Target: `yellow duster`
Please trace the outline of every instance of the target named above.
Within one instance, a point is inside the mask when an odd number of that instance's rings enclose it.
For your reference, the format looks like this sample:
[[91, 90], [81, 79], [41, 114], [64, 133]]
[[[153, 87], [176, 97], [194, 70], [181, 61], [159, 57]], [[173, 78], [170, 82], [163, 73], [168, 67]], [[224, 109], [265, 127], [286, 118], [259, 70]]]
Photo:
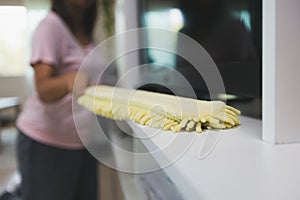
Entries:
[[144, 125], [165, 130], [170, 130], [174, 132], [185, 131], [196, 131], [200, 133], [204, 129], [225, 129], [240, 125], [240, 122], [238, 118], [240, 111], [227, 105], [223, 102], [219, 101], [205, 101], [165, 94], [139, 90], [128, 89], [117, 87], [102, 85], [95, 85], [86, 89], [84, 95], [78, 98], [78, 103], [94, 113], [105, 117], [117, 120], [131, 120], [134, 122]]

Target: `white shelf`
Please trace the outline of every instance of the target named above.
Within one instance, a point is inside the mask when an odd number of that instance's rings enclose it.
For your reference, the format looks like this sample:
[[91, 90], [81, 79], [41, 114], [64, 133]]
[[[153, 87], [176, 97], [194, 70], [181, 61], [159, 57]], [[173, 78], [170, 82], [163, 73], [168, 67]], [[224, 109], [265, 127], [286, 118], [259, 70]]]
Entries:
[[[139, 137], [152, 136], [149, 138], [141, 140], [157, 161], [164, 169], [170, 178], [175, 184], [185, 199], [189, 200], [198, 199], [244, 200], [248, 199], [262, 200], [266, 199], [279, 200], [283, 199], [296, 200], [300, 199], [300, 191], [298, 187], [300, 184], [300, 144], [278, 145], [267, 144], [261, 140], [262, 122], [259, 120], [241, 116], [242, 125], [236, 128], [219, 132], [215, 131], [207, 131], [201, 134], [193, 133], [184, 133], [174, 134], [170, 132], [160, 131], [158, 134], [156, 129], [150, 128], [132, 123], [128, 123]], [[206, 156], [199, 160], [199, 152], [202, 146], [202, 155], [211, 152]], [[212, 151], [208, 151], [216, 141], [218, 141]], [[191, 144], [187, 150], [187, 144]], [[153, 135], [156, 131], [157, 135]]]

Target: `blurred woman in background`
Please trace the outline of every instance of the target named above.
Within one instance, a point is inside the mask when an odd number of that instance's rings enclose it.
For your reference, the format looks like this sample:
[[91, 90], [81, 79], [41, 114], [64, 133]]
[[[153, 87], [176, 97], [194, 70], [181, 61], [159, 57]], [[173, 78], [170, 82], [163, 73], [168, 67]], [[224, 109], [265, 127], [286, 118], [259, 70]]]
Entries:
[[51, 10], [35, 31], [32, 41], [32, 53], [30, 63], [34, 70], [36, 94], [28, 99], [17, 121], [17, 125], [19, 132], [17, 143], [17, 152], [19, 168], [22, 180], [21, 193], [24, 200], [97, 200], [97, 162], [88, 152], [84, 147], [78, 135], [76, 130], [72, 112], [72, 97], [73, 87], [76, 76], [80, 81], [84, 88], [88, 81], [86, 77], [77, 73], [81, 64], [86, 56], [93, 49], [93, 39], [92, 35], [97, 15], [97, 5], [96, 0], [51, 0], [52, 6]]

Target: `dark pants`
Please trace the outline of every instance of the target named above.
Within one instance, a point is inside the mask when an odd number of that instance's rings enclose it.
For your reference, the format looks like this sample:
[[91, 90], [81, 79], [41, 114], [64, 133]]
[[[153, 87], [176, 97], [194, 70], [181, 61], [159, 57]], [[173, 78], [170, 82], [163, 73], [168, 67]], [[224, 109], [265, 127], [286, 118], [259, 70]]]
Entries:
[[18, 136], [17, 145], [17, 157], [22, 180], [21, 192], [23, 200], [97, 200], [97, 161], [89, 154], [87, 150], [67, 150], [45, 145], [37, 142], [31, 139], [22, 133], [20, 132]]

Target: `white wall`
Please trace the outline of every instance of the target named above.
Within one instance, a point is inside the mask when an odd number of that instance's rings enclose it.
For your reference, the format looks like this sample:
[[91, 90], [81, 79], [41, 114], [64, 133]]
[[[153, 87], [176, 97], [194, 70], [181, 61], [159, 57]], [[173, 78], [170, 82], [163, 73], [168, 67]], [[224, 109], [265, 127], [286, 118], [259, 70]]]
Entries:
[[263, 28], [264, 32], [263, 37], [263, 119], [263, 139], [268, 142], [273, 143], [287, 143], [300, 142], [300, 133], [298, 128], [300, 107], [298, 105], [300, 97], [300, 88], [299, 90], [300, 81], [299, 77], [300, 71], [299, 63], [300, 43], [300, 25], [299, 21], [300, 17], [300, 0], [264, 0], [264, 8], [263, 13], [264, 17]]
[[[25, 75], [21, 77], [0, 77], [0, 97], [17, 96], [21, 98], [21, 102], [23, 103], [29, 95], [33, 93], [33, 74], [32, 70], [28, 65], [25, 71]], [[49, 6], [49, 1], [47, 0], [1, 0], [0, 5], [11, 5], [26, 6], [27, 9], [47, 9]], [[28, 45], [31, 36], [28, 33]], [[32, 28], [30, 23], [29, 25], [29, 29]]]
[[[117, 46], [116, 51], [116, 56], [120, 56], [125, 52], [129, 53], [133, 49], [137, 49], [139, 46], [139, 42], [138, 37], [140, 37], [138, 33], [131, 32], [130, 34], [120, 34], [130, 30], [136, 29], [138, 26], [138, 0], [125, 1], [123, 0], [118, 0], [116, 6], [116, 18], [119, 20], [116, 20], [116, 34], [119, 34], [117, 38], [116, 39]], [[138, 69], [133, 71], [130, 70], [139, 65], [139, 59], [138, 54], [127, 54], [123, 56], [118, 60], [118, 68], [119, 84], [124, 87], [131, 88], [135, 88], [140, 81], [140, 74]], [[126, 76], [127, 78], [123, 79], [121, 78]]]

